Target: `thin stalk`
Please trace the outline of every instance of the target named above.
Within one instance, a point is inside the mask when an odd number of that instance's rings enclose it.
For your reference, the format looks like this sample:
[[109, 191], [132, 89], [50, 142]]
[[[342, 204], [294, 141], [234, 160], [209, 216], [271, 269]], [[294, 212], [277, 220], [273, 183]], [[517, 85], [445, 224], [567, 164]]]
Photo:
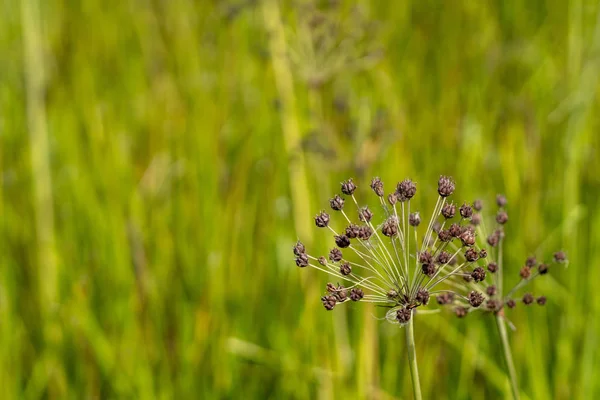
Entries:
[[501, 338], [504, 355], [508, 369], [513, 397], [515, 400], [519, 400], [519, 392], [515, 368], [506, 328], [505, 323], [501, 315], [497, 315], [496, 320], [499, 332]]
[[[510, 345], [503, 317], [501, 314], [497, 314], [496, 321], [499, 333], [501, 338], [504, 356], [508, 370], [513, 398], [517, 400], [519, 399], [519, 392], [516, 373]], [[499, 297], [504, 300], [503, 293], [503, 239], [500, 237], [498, 248], [498, 269], [497, 273]]]
[[414, 397], [415, 400], [421, 400], [422, 398], [420, 386], [420, 382], [417, 363], [416, 352], [414, 337], [414, 324], [413, 326], [414, 314], [405, 327], [406, 331], [406, 339], [408, 359], [411, 374]]

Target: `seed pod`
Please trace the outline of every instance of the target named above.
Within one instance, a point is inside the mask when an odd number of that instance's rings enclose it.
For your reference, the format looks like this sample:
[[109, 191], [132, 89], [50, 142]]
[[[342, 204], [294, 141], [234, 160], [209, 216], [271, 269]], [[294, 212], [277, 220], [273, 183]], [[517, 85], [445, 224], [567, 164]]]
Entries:
[[397, 184], [396, 195], [399, 201], [403, 202], [408, 200], [412, 198], [416, 193], [416, 186], [413, 181], [409, 179], [405, 179], [405, 180]]
[[350, 239], [345, 235], [335, 235], [334, 238], [337, 246], [341, 248], [345, 248], [350, 246]]
[[438, 181], [438, 191], [439, 195], [443, 197], [447, 197], [451, 195], [454, 191], [455, 189], [455, 185], [451, 178], [446, 176], [440, 176], [439, 180]]
[[420, 225], [421, 220], [419, 212], [414, 212], [409, 215], [409, 223], [411, 226], [416, 227]]
[[443, 207], [441, 212], [444, 217], [444, 218], [448, 219], [453, 218], [456, 212], [456, 206], [452, 203], [446, 203]]
[[345, 228], [345, 235], [350, 239], [354, 239], [358, 237], [360, 231], [360, 227], [358, 225], [352, 224]]
[[538, 305], [542, 306], [546, 304], [546, 298], [545, 296], [541, 296], [537, 298], [536, 301]]
[[309, 265], [309, 261], [308, 256], [304, 253], [298, 256], [295, 261], [297, 266], [302, 268], [307, 266]]
[[477, 260], [479, 257], [479, 255], [477, 251], [473, 248], [468, 248], [464, 255], [466, 260], [470, 262], [472, 262], [477, 261]]
[[512, 309], [513, 308], [517, 305], [516, 304], [515, 300], [511, 299], [509, 299], [508, 301], [507, 299], [506, 305], [510, 308]]
[[557, 251], [559, 252], [554, 253], [553, 257], [555, 262], [559, 263], [563, 263], [567, 261], [567, 258], [565, 252], [561, 251]]
[[352, 271], [352, 269], [349, 263], [348, 262], [344, 262], [340, 264], [340, 273], [345, 276], [349, 275]]
[[527, 293], [523, 296], [522, 300], [525, 305], [529, 305], [534, 302], [534, 297], [531, 293]]
[[315, 218], [315, 223], [317, 227], [327, 227], [329, 223], [330, 219], [330, 218], [329, 214], [328, 214], [323, 211], [321, 211]]
[[379, 177], [374, 177], [371, 182], [370, 186], [377, 196], [382, 197], [384, 194], [383, 182], [381, 181]]
[[357, 301], [361, 300], [364, 296], [364, 295], [363, 291], [359, 288], [353, 288], [352, 290], [351, 288], [350, 299], [353, 301]]
[[486, 292], [488, 295], [489, 296], [494, 296], [496, 294], [497, 290], [496, 286], [495, 285], [491, 285], [486, 288]]
[[337, 262], [341, 261], [343, 256], [341, 250], [337, 248], [334, 248], [330, 250], [329, 255], [329, 259], [333, 262]]
[[471, 276], [475, 282], [480, 282], [484, 280], [486, 275], [486, 274], [484, 269], [480, 267], [477, 267], [472, 271]]
[[318, 259], [319, 264], [321, 264], [321, 265], [325, 266], [327, 265], [327, 261], [325, 257], [324, 256], [320, 256]]
[[496, 217], [496, 221], [500, 224], [505, 225], [508, 220], [508, 216], [506, 212], [507, 211], [501, 210], [497, 213]]
[[441, 265], [443, 265], [449, 262], [451, 255], [451, 254], [445, 251], [441, 251], [438, 255], [437, 258], [437, 262]]
[[470, 305], [474, 307], [478, 307], [482, 304], [484, 300], [484, 296], [479, 292], [475, 291], [471, 291], [468, 296], [468, 300]]
[[505, 207], [507, 203], [507, 200], [505, 196], [501, 194], [498, 194], [496, 197], [496, 201], [498, 206], [501, 207]]
[[498, 268], [498, 267], [497, 263], [493, 262], [490, 262], [487, 267], [487, 268], [490, 273], [494, 273], [497, 272]]
[[352, 178], [351, 178], [346, 181], [342, 182], [341, 187], [341, 192], [347, 195], [352, 195], [356, 189], [357, 187], [353, 182]]
[[333, 210], [339, 211], [343, 209], [344, 203], [345, 202], [339, 195], [335, 195], [331, 200], [330, 198], [330, 205]]
[[373, 216], [373, 214], [369, 209], [369, 208], [365, 206], [360, 209], [358, 215], [360, 220], [364, 222], [370, 222]]
[[449, 230], [442, 230], [438, 233], [438, 237], [440, 241], [446, 243], [446, 242], [450, 242], [453, 238], [453, 237]]
[[364, 226], [361, 226], [359, 231], [358, 238], [362, 240], [368, 240], [371, 236], [373, 233], [372, 229], [367, 225], [362, 225]]
[[540, 263], [538, 267], [538, 271], [540, 275], [544, 275], [544, 274], [548, 273], [548, 265], [544, 263]]
[[531, 275], [531, 268], [526, 265], [522, 267], [520, 271], [520, 275], [522, 279], [528, 279]]
[[404, 324], [408, 323], [411, 318], [412, 314], [412, 311], [406, 308], [401, 308], [397, 310], [397, 320], [401, 323], [399, 324]]
[[389, 217], [384, 223], [382, 227], [382, 232], [385, 236], [390, 237], [391, 237], [395, 236], [398, 232], [398, 225], [396, 220], [395, 217]]
[[483, 207], [483, 201], [479, 199], [478, 199], [473, 202], [473, 208], [477, 211], [481, 211]]
[[300, 255], [305, 253], [305, 246], [298, 240], [294, 247], [293, 246], [293, 251], [296, 256], [300, 256]]
[[459, 318], [464, 318], [468, 313], [468, 309], [464, 307], [456, 307], [454, 311], [456, 316]]
[[473, 210], [472, 207], [465, 202], [460, 208], [459, 211], [462, 218], [466, 219], [470, 218], [473, 214]]
[[417, 291], [417, 293], [415, 297], [416, 300], [423, 305], [427, 305], [429, 301], [430, 295], [428, 290], [424, 288], [422, 288]]
[[442, 305], [446, 305], [451, 304], [454, 300], [454, 293], [450, 292], [444, 292], [436, 297], [438, 304]]

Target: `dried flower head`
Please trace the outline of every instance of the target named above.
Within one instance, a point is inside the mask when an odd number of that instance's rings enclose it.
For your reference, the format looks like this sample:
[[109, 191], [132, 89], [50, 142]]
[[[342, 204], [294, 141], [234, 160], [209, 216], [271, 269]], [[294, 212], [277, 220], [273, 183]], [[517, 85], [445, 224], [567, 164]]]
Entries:
[[440, 176], [440, 177], [438, 181], [438, 192], [440, 196], [445, 197], [451, 196], [455, 189], [455, 184], [451, 177], [444, 176]]
[[343, 194], [348, 195], [353, 195], [353, 194], [357, 188], [357, 186], [353, 183], [353, 179], [351, 178], [341, 183], [341, 190]]
[[384, 190], [383, 183], [379, 177], [376, 177], [372, 179], [371, 184], [370, 186], [377, 196], [382, 197], [384, 196]]
[[473, 214], [473, 210], [471, 206], [469, 204], [465, 203], [460, 207], [459, 211], [462, 218], [466, 219], [471, 218], [471, 217]]
[[409, 215], [409, 225], [416, 227], [420, 225], [421, 220], [419, 212], [414, 212]]
[[330, 198], [330, 205], [332, 209], [338, 211], [342, 210], [344, 205], [344, 201], [339, 195], [335, 195], [331, 200]]

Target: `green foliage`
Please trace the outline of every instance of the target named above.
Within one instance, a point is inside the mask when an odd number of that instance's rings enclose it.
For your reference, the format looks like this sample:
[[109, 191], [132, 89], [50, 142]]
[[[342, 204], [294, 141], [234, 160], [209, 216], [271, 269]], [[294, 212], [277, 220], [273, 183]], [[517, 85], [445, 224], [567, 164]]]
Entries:
[[[326, 312], [318, 301], [327, 277], [295, 267], [291, 249], [299, 235], [315, 253], [326, 253], [332, 238], [311, 226], [311, 216], [325, 206], [341, 180], [351, 176], [365, 191], [372, 175], [378, 175], [389, 185], [408, 176], [418, 181], [420, 210], [433, 209], [438, 175], [451, 174], [457, 182], [456, 201], [481, 197], [490, 203], [499, 191], [509, 198], [506, 250], [507, 287], [511, 287], [527, 254], [548, 259], [554, 249], [566, 249], [571, 264], [536, 281], [533, 290], [549, 297], [546, 307], [517, 308], [508, 314], [518, 331], [509, 332], [523, 398], [544, 399], [598, 398], [600, 389], [597, 369], [600, 301], [594, 296], [600, 279], [600, 186], [598, 74], [600, 67], [600, 7], [597, 1], [430, 1], [360, 2], [358, 12], [349, 0], [326, 12], [328, 18], [343, 20], [343, 35], [332, 55], [322, 56], [307, 18], [314, 10], [288, 4], [273, 13], [275, 1], [223, 2], [177, 0], [136, 2], [21, 0], [0, 5], [0, 387], [0, 398], [369, 398], [408, 398], [412, 395], [403, 332], [379, 319], [381, 311], [363, 304]], [[414, 322], [423, 398], [499, 398], [510, 395], [499, 339], [492, 317], [458, 319], [444, 313], [423, 316]], [[353, 25], [364, 34], [344, 42]], [[286, 70], [294, 81], [286, 87]]]

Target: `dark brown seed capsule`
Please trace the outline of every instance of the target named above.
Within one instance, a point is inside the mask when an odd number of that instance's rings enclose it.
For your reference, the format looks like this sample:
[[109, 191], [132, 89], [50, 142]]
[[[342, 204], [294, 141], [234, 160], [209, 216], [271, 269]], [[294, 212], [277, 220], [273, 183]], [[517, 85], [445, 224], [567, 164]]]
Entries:
[[299, 267], [305, 267], [309, 265], [309, 261], [308, 256], [304, 253], [298, 256], [295, 261], [296, 261], [296, 265]]
[[526, 263], [525, 265], [531, 268], [535, 267], [537, 265], [537, 261], [535, 256], [531, 256], [527, 258]]
[[459, 211], [462, 218], [466, 219], [470, 218], [473, 214], [473, 210], [471, 206], [466, 203], [465, 203], [460, 207]]
[[475, 226], [477, 226], [481, 224], [482, 217], [481, 219], [481, 214], [477, 213], [474, 213], [471, 218], [471, 224]]
[[408, 323], [411, 318], [412, 312], [412, 311], [406, 308], [400, 308], [397, 312], [397, 319], [401, 324], [405, 324]]
[[359, 219], [364, 222], [370, 222], [373, 216], [373, 214], [369, 208], [365, 206], [359, 210]]
[[454, 237], [458, 237], [462, 234], [462, 230], [459, 224], [453, 223], [448, 230], [450, 234]]
[[522, 279], [528, 279], [531, 275], [531, 268], [526, 265], [522, 267], [520, 271], [520, 275]]
[[350, 246], [350, 239], [345, 235], [335, 235], [334, 238], [337, 246], [341, 248], [345, 248], [349, 246]]
[[351, 288], [350, 299], [353, 301], [357, 301], [361, 300], [364, 296], [364, 294], [362, 290], [358, 288], [353, 288], [352, 290]]
[[496, 286], [495, 285], [491, 285], [486, 288], [486, 292], [488, 295], [489, 296], [494, 296], [496, 294], [497, 290]]
[[350, 264], [348, 262], [344, 262], [340, 264], [340, 273], [345, 276], [349, 275], [352, 271]]
[[370, 186], [377, 196], [382, 197], [384, 194], [384, 190], [383, 183], [380, 179], [379, 177], [376, 177], [372, 179], [371, 184]]
[[326, 291], [330, 293], [335, 293], [336, 289], [336, 287], [333, 283], [329, 282], [326, 285]]
[[527, 293], [523, 296], [522, 300], [525, 305], [529, 305], [534, 302], [534, 297], [531, 293]]
[[540, 263], [538, 267], [538, 271], [540, 275], [544, 275], [544, 274], [548, 273], [548, 265], [544, 263]]
[[506, 206], [507, 202], [507, 200], [505, 196], [501, 194], [498, 194], [496, 197], [497, 206], [502, 207]]
[[473, 246], [475, 243], [475, 232], [468, 229], [461, 233], [460, 238], [463, 245], [464, 246]]
[[488, 254], [486, 249], [480, 249], [479, 256], [479, 258], [486, 258]]
[[450, 242], [453, 238], [449, 231], [450, 230], [442, 230], [438, 233], [438, 237], [440, 241], [446, 243], [446, 242]]
[[494, 233], [493, 233], [489, 235], [487, 239], [487, 242], [490, 246], [495, 247], [498, 245], [499, 241], [499, 236]]
[[456, 206], [452, 203], [447, 203], [443, 206], [442, 211], [442, 215], [447, 219], [453, 218], [456, 212]]
[[323, 305], [324, 306], [326, 310], [331, 311], [335, 306], [337, 301], [335, 296], [333, 295], [327, 295], [329, 296], [324, 296], [321, 298]]
[[477, 211], [481, 211], [483, 207], [483, 201], [479, 199], [478, 199], [473, 202], [473, 208]]
[[486, 274], [484, 269], [480, 267], [477, 267], [472, 271], [471, 276], [475, 282], [480, 282], [484, 280], [486, 275]]
[[503, 225], [504, 224], [508, 221], [508, 216], [506, 212], [507, 211], [501, 210], [497, 213], [496, 218], [496, 220], [498, 223]]
[[466, 260], [470, 262], [472, 262], [477, 261], [477, 260], [479, 257], [479, 253], [473, 248], [468, 248], [464, 255]]
[[517, 305], [516, 304], [515, 300], [511, 299], [509, 299], [508, 301], [507, 299], [506, 305], [510, 308], [512, 309], [513, 308]]
[[484, 300], [484, 296], [479, 292], [475, 291], [471, 291], [468, 296], [468, 300], [470, 305], [474, 307], [478, 307], [482, 304]]
[[399, 201], [406, 201], [412, 198], [416, 193], [416, 186], [413, 181], [409, 179], [405, 179], [403, 182], [398, 183], [396, 191], [397, 196]]
[[451, 304], [454, 300], [454, 293], [450, 292], [444, 292], [436, 297], [438, 304], [442, 305], [446, 305]]
[[438, 255], [437, 258], [437, 262], [441, 265], [443, 265], [449, 262], [451, 255], [451, 254], [445, 251], [441, 251]]
[[430, 295], [428, 290], [424, 288], [420, 288], [417, 292], [415, 299], [420, 303], [424, 305], [427, 305], [429, 301]]
[[541, 296], [536, 299], [537, 303], [537, 304], [542, 306], [546, 304], [546, 298], [545, 296]]
[[330, 218], [329, 214], [328, 214], [323, 211], [321, 211], [315, 218], [315, 223], [317, 227], [327, 227], [329, 223], [330, 219]]
[[360, 232], [359, 230], [358, 238], [362, 240], [368, 240], [371, 236], [373, 233], [372, 229], [368, 226], [366, 225], [364, 225], [360, 227]]
[[563, 263], [567, 261], [567, 258], [565, 252], [561, 251], [555, 252], [553, 257], [555, 262], [559, 263]]
[[497, 272], [498, 268], [497, 263], [493, 262], [490, 262], [487, 267], [487, 268], [490, 273], [494, 273]]
[[382, 232], [385, 236], [390, 237], [391, 237], [395, 236], [398, 232], [398, 227], [397, 220], [393, 217], [389, 217], [384, 223], [382, 227]]
[[335, 195], [331, 200], [330, 198], [330, 205], [332, 209], [337, 211], [342, 210], [345, 202], [339, 195]]
[[341, 261], [343, 256], [341, 250], [337, 248], [334, 248], [330, 250], [329, 255], [329, 259], [333, 262], [337, 262]]
[[447, 197], [449, 196], [454, 192], [455, 188], [455, 184], [451, 178], [446, 176], [440, 176], [439, 180], [438, 181], [438, 191], [439, 195], [443, 197]]
[[432, 263], [430, 264], [422, 264], [422, 272], [426, 275], [431, 278], [435, 274], [436, 270], [436, 268], [434, 264]]
[[433, 262], [433, 256], [430, 251], [419, 252], [419, 262], [423, 264], [429, 264]]
[[351, 239], [354, 239], [358, 237], [360, 231], [360, 227], [358, 225], [352, 224], [347, 227], [346, 226], [345, 232], [346, 236]]
[[305, 253], [305, 246], [299, 241], [297, 241], [297, 242], [293, 248], [293, 251], [296, 256], [300, 256], [300, 255]]
[[347, 195], [352, 195], [356, 189], [357, 188], [356, 186], [353, 182], [352, 178], [351, 178], [346, 181], [342, 182], [341, 187], [341, 192]]
[[454, 309], [455, 315], [459, 318], [464, 318], [468, 313], [468, 309], [464, 307], [457, 307]]
[[318, 259], [319, 264], [323, 265], [324, 267], [327, 263], [327, 261], [325, 257], [324, 256], [320, 256]]
[[416, 227], [420, 225], [421, 220], [419, 212], [414, 212], [409, 215], [409, 223], [411, 226]]
[[397, 203], [398, 199], [396, 193], [390, 193], [387, 198], [389, 203], [393, 206], [394, 205]]
[[497, 300], [493, 299], [488, 299], [486, 302], [486, 308], [490, 311], [495, 311], [499, 309], [499, 303]]

